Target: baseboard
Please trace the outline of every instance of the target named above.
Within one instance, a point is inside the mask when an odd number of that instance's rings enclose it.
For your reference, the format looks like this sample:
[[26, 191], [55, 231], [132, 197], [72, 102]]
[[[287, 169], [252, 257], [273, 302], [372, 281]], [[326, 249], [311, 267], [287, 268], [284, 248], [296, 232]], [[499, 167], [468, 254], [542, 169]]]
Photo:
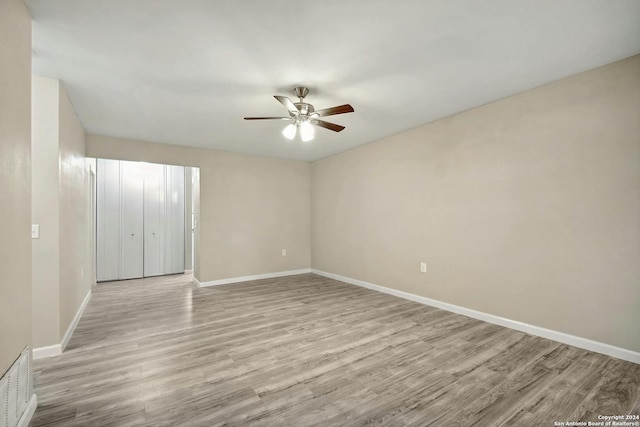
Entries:
[[36, 360], [49, 357], [56, 356], [62, 354], [62, 348], [61, 344], [57, 344], [49, 346], [34, 348], [33, 351], [33, 359]]
[[311, 268], [312, 273], [337, 280], [388, 294], [469, 317], [495, 324], [576, 347], [610, 356], [635, 363], [640, 365], [640, 353], [630, 350], [572, 335], [513, 320], [463, 307], [382, 286], [359, 280]]
[[60, 344], [57, 344], [43, 347], [33, 348], [33, 358], [34, 360], [61, 355], [69, 341], [91, 297], [91, 289], [87, 294], [77, 311], [75, 316], [71, 323], [67, 329]]
[[65, 349], [82, 315], [91, 297], [91, 291], [90, 289], [77, 311], [75, 316], [64, 335], [61, 344], [61, 348], [63, 352]]
[[248, 281], [280, 277], [310, 273], [312, 269], [305, 269], [293, 270], [269, 273], [247, 276], [236, 277], [205, 282], [201, 282], [194, 278], [194, 282], [197, 286], [202, 287], [216, 286], [221, 285], [244, 282]]
[[27, 407], [17, 423], [16, 427], [28, 427], [37, 407], [37, 396], [34, 394], [32, 394]]
[[194, 269], [193, 271], [193, 269], [188, 269], [190, 270], [184, 270], [184, 274], [186, 275], [189, 274], [193, 274]]

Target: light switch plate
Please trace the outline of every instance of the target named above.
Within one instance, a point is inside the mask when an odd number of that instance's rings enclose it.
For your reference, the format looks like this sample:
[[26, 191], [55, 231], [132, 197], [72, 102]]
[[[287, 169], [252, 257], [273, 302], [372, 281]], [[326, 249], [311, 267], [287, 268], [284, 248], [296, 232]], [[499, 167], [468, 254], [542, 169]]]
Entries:
[[40, 235], [40, 228], [39, 224], [32, 224], [31, 235], [32, 239], [39, 239]]

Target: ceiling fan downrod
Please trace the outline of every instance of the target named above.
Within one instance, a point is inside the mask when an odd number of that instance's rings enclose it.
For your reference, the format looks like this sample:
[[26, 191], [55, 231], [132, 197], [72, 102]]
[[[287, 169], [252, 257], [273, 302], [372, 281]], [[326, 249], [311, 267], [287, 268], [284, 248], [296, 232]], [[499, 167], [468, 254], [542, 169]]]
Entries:
[[297, 98], [298, 97], [300, 101], [300, 103], [303, 103], [303, 99], [306, 97], [309, 92], [309, 89], [305, 87], [297, 87], [293, 89]]

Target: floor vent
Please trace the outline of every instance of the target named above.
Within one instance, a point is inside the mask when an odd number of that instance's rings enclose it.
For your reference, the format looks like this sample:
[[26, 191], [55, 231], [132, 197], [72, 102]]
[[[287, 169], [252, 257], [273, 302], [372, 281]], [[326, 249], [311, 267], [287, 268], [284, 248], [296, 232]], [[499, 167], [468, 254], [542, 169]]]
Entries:
[[26, 347], [18, 358], [0, 380], [0, 427], [15, 427], [23, 424], [24, 420], [23, 416], [27, 409], [32, 394], [30, 348]]

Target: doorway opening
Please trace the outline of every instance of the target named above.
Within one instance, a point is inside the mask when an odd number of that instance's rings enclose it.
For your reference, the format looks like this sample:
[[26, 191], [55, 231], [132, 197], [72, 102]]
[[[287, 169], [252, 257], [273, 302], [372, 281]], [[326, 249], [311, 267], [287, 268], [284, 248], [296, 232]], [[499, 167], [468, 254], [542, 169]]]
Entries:
[[193, 168], [180, 166], [128, 161], [96, 159], [96, 281], [100, 282], [193, 272], [194, 230], [191, 219], [194, 215], [193, 190]]

